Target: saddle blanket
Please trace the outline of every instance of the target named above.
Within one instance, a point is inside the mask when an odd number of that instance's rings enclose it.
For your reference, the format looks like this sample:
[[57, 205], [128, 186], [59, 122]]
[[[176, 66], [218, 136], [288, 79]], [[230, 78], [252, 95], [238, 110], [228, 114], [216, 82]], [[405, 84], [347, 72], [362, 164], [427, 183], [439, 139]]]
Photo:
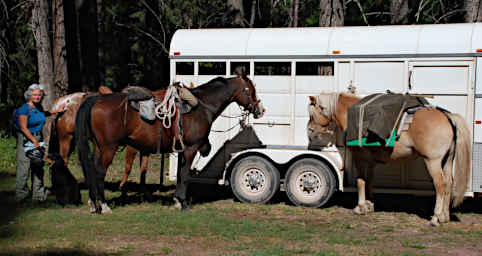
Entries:
[[408, 109], [430, 104], [423, 98], [405, 94], [398, 94], [388, 93], [386, 94], [374, 94], [363, 98], [357, 103], [351, 106], [348, 110], [348, 119], [346, 135], [347, 146], [394, 146], [397, 128], [403, 113]]

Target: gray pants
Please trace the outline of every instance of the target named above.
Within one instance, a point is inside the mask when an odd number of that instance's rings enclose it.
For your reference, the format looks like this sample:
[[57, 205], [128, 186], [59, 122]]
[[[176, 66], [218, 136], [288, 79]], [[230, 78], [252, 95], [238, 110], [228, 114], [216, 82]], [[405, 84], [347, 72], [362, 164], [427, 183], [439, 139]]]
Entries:
[[[28, 181], [30, 168], [32, 172], [31, 178], [32, 180], [32, 200], [37, 201], [43, 201], [45, 198], [46, 192], [43, 181], [44, 171], [43, 166], [30, 165], [30, 159], [26, 157], [24, 150], [24, 144], [28, 139], [21, 133], [17, 133], [16, 157], [17, 159], [16, 186], [16, 200], [21, 201], [25, 199], [29, 196]], [[38, 136], [34, 136], [39, 142], [41, 138], [39, 134]]]

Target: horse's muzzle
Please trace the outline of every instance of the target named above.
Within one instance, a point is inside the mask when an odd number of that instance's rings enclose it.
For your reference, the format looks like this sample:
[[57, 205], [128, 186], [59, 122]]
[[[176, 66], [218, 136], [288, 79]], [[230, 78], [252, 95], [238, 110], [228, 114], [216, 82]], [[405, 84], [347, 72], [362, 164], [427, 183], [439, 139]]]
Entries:
[[250, 112], [252, 112], [255, 119], [257, 119], [261, 118], [264, 114], [265, 110], [262, 104], [260, 103], [262, 102], [258, 102], [258, 103], [254, 105], [254, 110]]

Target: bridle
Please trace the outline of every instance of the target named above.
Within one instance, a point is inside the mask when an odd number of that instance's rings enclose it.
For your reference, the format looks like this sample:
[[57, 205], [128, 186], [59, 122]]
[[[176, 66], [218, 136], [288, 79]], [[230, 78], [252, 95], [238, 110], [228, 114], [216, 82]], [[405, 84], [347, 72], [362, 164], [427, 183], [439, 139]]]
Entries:
[[[252, 100], [252, 96], [250, 94], [250, 90], [249, 85], [250, 84], [246, 85], [248, 82], [240, 78], [238, 79], [241, 79], [245, 84], [244, 84], [242, 89], [233, 95], [232, 98], [233, 99], [239, 98], [241, 95], [245, 95], [246, 97], [250, 99], [251, 102], [246, 106], [244, 111], [246, 111], [246, 109], [251, 113], [255, 115], [259, 115], [261, 114], [259, 110], [257, 107], [261, 101], [261, 100], [256, 97], [256, 95], [253, 97], [256, 99]], [[252, 85], [253, 87], [255, 86], [253, 85]]]

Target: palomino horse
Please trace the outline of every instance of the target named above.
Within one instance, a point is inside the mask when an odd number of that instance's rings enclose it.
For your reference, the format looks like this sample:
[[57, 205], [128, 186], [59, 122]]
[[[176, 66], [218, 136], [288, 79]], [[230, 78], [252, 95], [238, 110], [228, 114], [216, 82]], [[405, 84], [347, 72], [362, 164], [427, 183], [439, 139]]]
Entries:
[[[54, 108], [59, 108], [62, 104], [66, 104], [65, 108], [65, 112], [57, 117], [54, 124], [56, 135], [51, 137], [55, 139], [54, 143], [58, 143], [57, 147], [60, 155], [63, 159], [66, 166], [70, 155], [73, 151], [73, 141], [75, 130], [75, 117], [80, 104], [89, 96], [99, 95], [96, 93], [88, 93], [78, 92], [72, 94], [66, 95], [59, 98], [54, 102]], [[128, 177], [132, 169], [132, 166], [138, 151], [130, 146], [126, 146], [125, 167], [124, 174], [120, 186], [121, 190], [128, 179]], [[140, 182], [142, 189], [145, 190], [145, 173], [148, 167], [149, 155], [141, 155], [141, 164], [140, 171], [141, 175]], [[98, 90], [100, 94], [110, 94], [113, 92], [108, 88], [102, 85]], [[159, 91], [152, 92], [154, 97], [161, 93], [160, 89]]]
[[[386, 163], [396, 160], [403, 160], [413, 158], [418, 156], [423, 158], [429, 173], [433, 180], [436, 192], [436, 202], [433, 216], [430, 222], [434, 226], [450, 220], [449, 206], [455, 207], [463, 201], [469, 178], [469, 172], [471, 159], [470, 138], [470, 133], [465, 121], [460, 115], [448, 113], [446, 117], [440, 110], [428, 106], [420, 109], [414, 114], [413, 120], [406, 131], [402, 132], [393, 149], [388, 149], [384, 147], [361, 147], [355, 146], [349, 147], [352, 154], [357, 173], [358, 205], [354, 208], [354, 213], [363, 214], [374, 211], [374, 204], [369, 200], [372, 200], [372, 187], [373, 169], [376, 163]], [[310, 96], [310, 103], [309, 107], [310, 119], [307, 130], [323, 132], [332, 119], [343, 132], [347, 129], [348, 108], [359, 101], [358, 97], [342, 93], [331, 93], [318, 96]], [[452, 168], [455, 161], [455, 169]]]
[[[159, 120], [149, 123], [142, 120], [139, 114], [127, 102], [125, 94], [113, 94], [87, 98], [81, 105], [77, 113], [75, 135], [80, 160], [89, 190], [89, 197], [97, 212], [111, 212], [105, 201], [104, 192], [104, 178], [118, 147], [122, 145], [129, 145], [146, 154], [157, 152], [172, 152], [173, 138], [172, 129], [166, 129]], [[192, 162], [198, 150], [204, 157], [209, 153], [210, 147], [208, 136], [214, 121], [230, 103], [235, 102], [258, 118], [263, 115], [264, 110], [256, 95], [255, 87], [243, 72], [235, 78], [216, 78], [205, 84], [191, 90], [192, 94], [198, 98], [200, 104], [188, 113], [183, 114], [181, 122], [183, 129], [184, 152], [180, 153], [181, 160], [181, 167], [177, 174], [177, 181], [175, 197], [182, 209], [188, 209], [185, 200]], [[91, 152], [88, 141], [91, 137], [93, 141], [94, 154], [92, 159]]]

